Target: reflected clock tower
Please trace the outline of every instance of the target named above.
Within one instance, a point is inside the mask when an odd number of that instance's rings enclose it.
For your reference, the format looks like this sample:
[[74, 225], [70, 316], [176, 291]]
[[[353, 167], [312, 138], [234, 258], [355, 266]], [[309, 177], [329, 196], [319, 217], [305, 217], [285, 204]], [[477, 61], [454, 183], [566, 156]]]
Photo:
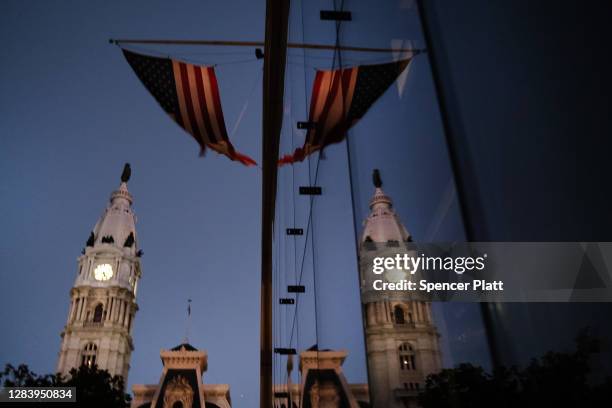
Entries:
[[110, 202], [95, 226], [78, 261], [77, 271], [75, 281], [70, 293], [71, 302], [65, 327], [61, 335], [62, 339], [57, 372], [67, 375], [71, 369], [84, 365], [96, 365], [101, 369], [106, 369], [113, 375], [121, 375], [126, 383], [133, 344], [131, 334], [135, 314], [138, 309], [136, 302], [136, 294], [138, 281], [141, 276], [140, 252], [135, 228], [136, 218], [131, 207], [133, 199], [127, 187], [131, 172], [130, 166], [126, 163], [119, 188], [111, 194]]
[[[424, 387], [427, 375], [441, 371], [442, 362], [438, 331], [434, 322], [430, 302], [411, 300], [402, 297], [394, 298], [383, 292], [377, 292], [370, 296], [370, 288], [365, 286], [366, 276], [370, 275], [374, 256], [392, 256], [406, 252], [412, 237], [399, 218], [393, 207], [392, 199], [382, 190], [382, 181], [379, 172], [375, 169], [373, 178], [375, 190], [369, 204], [370, 213], [364, 222], [363, 233], [359, 244], [360, 276], [362, 283], [362, 302], [365, 331], [370, 393], [373, 407], [397, 408], [418, 407], [417, 398], [420, 390]], [[387, 281], [396, 281], [404, 276], [386, 275]]]

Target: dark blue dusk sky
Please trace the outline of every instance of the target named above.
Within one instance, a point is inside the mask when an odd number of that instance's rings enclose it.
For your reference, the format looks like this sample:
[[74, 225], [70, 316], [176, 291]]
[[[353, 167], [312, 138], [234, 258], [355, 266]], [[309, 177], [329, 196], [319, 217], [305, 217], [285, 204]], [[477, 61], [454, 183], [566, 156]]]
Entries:
[[[128, 2], [90, 1], [34, 2], [4, 1], [0, 6], [0, 30], [3, 39], [0, 104], [0, 310], [0, 363], [26, 363], [39, 374], [54, 371], [79, 253], [118, 182], [123, 163], [131, 162], [133, 173], [129, 188], [134, 197], [140, 248], [144, 249], [143, 274], [139, 287], [129, 383], [157, 383], [161, 370], [159, 350], [177, 345], [185, 335], [186, 298], [194, 299], [190, 343], [209, 352], [209, 368], [205, 383], [230, 383], [234, 407], [250, 407], [258, 397], [261, 176], [259, 168], [246, 168], [212, 152], [200, 159], [196, 143], [166, 116], [136, 78], [117, 47], [108, 44], [109, 37], [264, 40], [265, 1], [134, 1]], [[417, 240], [446, 240], [463, 239], [439, 117], [426, 57], [417, 57], [402, 88], [395, 84], [351, 133], [350, 147], [358, 234], [371, 192], [371, 168], [380, 167], [388, 194], [392, 196], [402, 220]], [[305, 297], [298, 348], [308, 347], [317, 339], [312, 330], [317, 326], [319, 347], [349, 349], [345, 370], [350, 382], [366, 381], [357, 286], [353, 220], [345, 144], [329, 147], [319, 169], [319, 183], [326, 193], [314, 207], [314, 267], [317, 278], [318, 322], [315, 327], [312, 298]], [[256, 61], [251, 48], [137, 47], [133, 50], [167, 54], [201, 64], [216, 64], [225, 119], [232, 138], [236, 149], [259, 160], [261, 147], [261, 61]], [[413, 3], [401, 0], [375, 9], [362, 1], [352, 6], [354, 22], [341, 32], [344, 44], [371, 46], [423, 45]], [[476, 307], [451, 305], [435, 308], [448, 365], [463, 359], [482, 360], [482, 334]], [[330, 68], [332, 53], [308, 53], [305, 64], [300, 51], [291, 50], [288, 59], [285, 120], [280, 152], [291, 151], [293, 122], [304, 118], [304, 72], [309, 96], [314, 67]], [[289, 40], [333, 44], [334, 27], [317, 19], [320, 8], [332, 8], [331, 2], [292, 3]], [[308, 163], [280, 169], [277, 225], [281, 230], [293, 223], [292, 179], [300, 186], [308, 180]], [[278, 287], [295, 275], [293, 251], [302, 252], [304, 242], [293, 243], [280, 234], [275, 243]], [[345, 64], [390, 61], [394, 55], [346, 55]], [[306, 200], [297, 197], [295, 223], [305, 225], [307, 217]], [[276, 340], [287, 341], [289, 316], [282, 314]], [[305, 282], [312, 282], [312, 255], [306, 255]], [[293, 129], [293, 146], [301, 145], [304, 135]]]

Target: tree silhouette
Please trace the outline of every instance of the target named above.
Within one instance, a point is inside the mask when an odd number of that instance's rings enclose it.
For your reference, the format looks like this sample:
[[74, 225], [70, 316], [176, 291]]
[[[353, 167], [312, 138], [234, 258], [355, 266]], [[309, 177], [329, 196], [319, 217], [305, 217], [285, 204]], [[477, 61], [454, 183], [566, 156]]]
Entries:
[[52, 375], [39, 375], [29, 370], [28, 365], [22, 364], [16, 368], [10, 364], [6, 364], [4, 371], [0, 375], [0, 380], [4, 387], [47, 387], [56, 386], [56, 376]]
[[[4, 370], [0, 375], [0, 381], [4, 387], [75, 387], [77, 403], [66, 403], [66, 406], [75, 407], [93, 407], [126, 408], [130, 406], [131, 398], [129, 394], [124, 393], [124, 383], [121, 376], [111, 376], [107, 370], [99, 370], [96, 365], [90, 366], [82, 366], [77, 369], [73, 368], [70, 372], [69, 376], [65, 377], [59, 374], [51, 375], [39, 375], [29, 370], [28, 365], [22, 364], [17, 367], [7, 364]], [[40, 407], [42, 403], [19, 403], [14, 406], [25, 407]], [[53, 403], [54, 408], [63, 406], [57, 403]]]
[[612, 380], [608, 378], [600, 384], [594, 384], [589, 375], [591, 371], [590, 362], [595, 354], [600, 351], [600, 341], [591, 336], [585, 330], [576, 338], [577, 349], [572, 353], [550, 352], [537, 359], [533, 359], [525, 368], [513, 367], [495, 369], [490, 375], [481, 368], [470, 364], [462, 364], [453, 369], [446, 369], [439, 373], [428, 377], [424, 391], [419, 396], [419, 403], [424, 408], [471, 408], [550, 407], [609, 407], [612, 400]]

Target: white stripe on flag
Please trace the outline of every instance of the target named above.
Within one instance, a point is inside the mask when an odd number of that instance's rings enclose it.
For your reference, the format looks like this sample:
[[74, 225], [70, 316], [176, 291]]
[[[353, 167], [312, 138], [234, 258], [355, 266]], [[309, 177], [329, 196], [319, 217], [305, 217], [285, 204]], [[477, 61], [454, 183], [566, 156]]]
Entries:
[[196, 80], [195, 76], [198, 75], [197, 71], [199, 71], [198, 67], [191, 64], [186, 65], [188, 74], [188, 78], [192, 102], [195, 113], [196, 120], [199, 130], [199, 134], [202, 135], [202, 139], [207, 143], [211, 142], [210, 141], [207, 136], [206, 128], [203, 121], [203, 117], [202, 115], [206, 113], [200, 105]]
[[206, 101], [208, 108], [208, 116], [210, 119], [211, 126], [218, 143], [222, 140], [222, 133], [220, 129], [220, 126], [217, 120], [216, 107], [213, 98], [212, 87], [207, 66], [201, 70], [202, 72], [202, 76]]
[[194, 134], [189, 117], [187, 111], [183, 89], [180, 70], [180, 62], [172, 60], [173, 67], [173, 71], [175, 82], [177, 89], [177, 95], [179, 104], [179, 108], [182, 121], [185, 128], [190, 134]]

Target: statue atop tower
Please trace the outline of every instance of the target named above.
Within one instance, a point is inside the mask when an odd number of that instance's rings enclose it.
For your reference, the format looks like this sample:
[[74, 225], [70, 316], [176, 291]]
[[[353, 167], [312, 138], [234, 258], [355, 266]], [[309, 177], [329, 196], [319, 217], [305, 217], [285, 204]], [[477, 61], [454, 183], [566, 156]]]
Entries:
[[121, 176], [121, 180], [123, 183], [127, 183], [129, 180], [131, 176], [131, 168], [129, 163], [124, 164], [124, 168]]
[[373, 182], [375, 189], [374, 194], [370, 201], [369, 206], [371, 210], [370, 214], [364, 222], [364, 227], [361, 242], [367, 241], [371, 242], [386, 243], [390, 241], [395, 242], [408, 242], [412, 241], [412, 237], [402, 223], [393, 208], [393, 203], [390, 197], [386, 195], [382, 189], [382, 180], [379, 170], [375, 169], [373, 173]]
[[121, 375], [126, 383], [133, 344], [131, 334], [134, 318], [138, 307], [136, 303], [137, 284], [142, 274], [140, 258], [142, 253], [139, 249], [135, 226], [136, 218], [132, 209], [133, 198], [126, 187], [131, 175], [131, 166], [127, 163], [124, 167], [119, 188], [111, 194], [110, 200], [105, 210], [91, 232], [82, 255], [78, 259], [77, 272], [73, 286], [70, 292], [71, 300], [66, 325], [61, 335], [62, 339], [57, 371], [67, 375], [71, 369], [84, 365], [96, 365], [101, 369], [106, 369], [113, 375]]
[[373, 183], [376, 188], [381, 188], [382, 186], [382, 180], [380, 174], [379, 169], [374, 169], [373, 174]]

